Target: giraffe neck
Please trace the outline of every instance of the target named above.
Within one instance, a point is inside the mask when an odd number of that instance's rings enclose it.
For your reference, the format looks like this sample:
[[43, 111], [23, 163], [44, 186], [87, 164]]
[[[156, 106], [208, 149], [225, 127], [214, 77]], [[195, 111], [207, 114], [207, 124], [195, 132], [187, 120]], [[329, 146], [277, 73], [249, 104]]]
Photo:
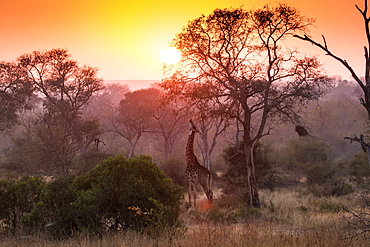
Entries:
[[194, 131], [190, 131], [187, 143], [186, 150], [186, 154], [187, 164], [190, 165], [194, 162], [192, 162], [195, 158], [196, 160], [196, 157], [194, 153], [194, 148], [193, 148], [195, 132]]

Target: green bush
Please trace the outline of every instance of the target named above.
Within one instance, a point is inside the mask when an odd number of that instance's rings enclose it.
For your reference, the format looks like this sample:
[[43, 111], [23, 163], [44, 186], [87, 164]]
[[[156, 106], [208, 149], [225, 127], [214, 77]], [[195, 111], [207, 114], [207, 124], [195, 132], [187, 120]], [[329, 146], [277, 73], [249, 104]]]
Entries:
[[335, 174], [336, 170], [333, 164], [329, 162], [321, 162], [317, 161], [319, 162], [301, 164], [301, 168], [304, 173], [306, 176], [308, 185], [317, 184], [322, 184], [324, 183]]
[[24, 217], [23, 221], [28, 230], [32, 232], [37, 231], [42, 231], [47, 230], [49, 234], [55, 237], [62, 237], [71, 235], [76, 231], [80, 230], [79, 227], [80, 212], [85, 212], [84, 208], [76, 208], [76, 203], [78, 202], [80, 194], [79, 191], [75, 190], [72, 185], [73, 183], [74, 177], [71, 176], [67, 177], [59, 177], [48, 183], [44, 188], [41, 195], [41, 199], [33, 209], [30, 215]]
[[283, 165], [289, 169], [293, 169], [300, 168], [299, 164], [307, 164], [324, 163], [328, 161], [330, 152], [329, 145], [323, 142], [309, 136], [302, 138], [295, 138], [288, 141], [285, 148], [281, 150], [280, 161]]
[[355, 191], [352, 185], [348, 184], [345, 180], [337, 178], [337, 179], [332, 180], [331, 185], [331, 195], [338, 196], [347, 195], [353, 193]]
[[[222, 183], [222, 188], [223, 192], [227, 195], [238, 195], [242, 200], [247, 201], [246, 189], [247, 183], [246, 170], [246, 159], [244, 153], [239, 151], [244, 149], [242, 142], [238, 145], [232, 145], [228, 147], [224, 150], [223, 156], [228, 166], [228, 169], [225, 174], [221, 177]], [[254, 151], [254, 159], [256, 174], [257, 181], [259, 188], [263, 188], [274, 189], [278, 180], [277, 174], [275, 170], [274, 163], [272, 159], [273, 150], [268, 144], [259, 143], [258, 144]]]
[[344, 174], [346, 174], [346, 168], [341, 164], [337, 164], [329, 160], [330, 150], [327, 144], [314, 138], [308, 137], [310, 138], [305, 138], [293, 139], [287, 143], [286, 149], [281, 150], [280, 161], [281, 166], [290, 171], [293, 171], [297, 174], [299, 174], [298, 178], [303, 176], [306, 180], [307, 190], [315, 196], [339, 196], [348, 194], [354, 191], [352, 187], [342, 179]]
[[10, 230], [12, 234], [16, 234], [16, 233], [21, 227], [21, 221], [23, 217], [30, 213], [34, 206], [40, 201], [41, 191], [45, 183], [43, 177], [31, 177], [27, 176], [18, 180], [14, 177], [10, 177], [5, 180], [0, 180], [0, 220], [5, 227], [5, 228]]
[[186, 166], [183, 159], [174, 158], [170, 158], [166, 160], [161, 164], [161, 167], [166, 175], [173, 180], [173, 182], [181, 186], [185, 187], [185, 177], [183, 172], [179, 172], [179, 170], [181, 171], [185, 171]]
[[122, 156], [118, 156], [114, 158], [110, 158], [96, 166], [95, 168], [76, 179], [76, 185], [78, 189], [86, 191], [90, 189], [96, 198], [95, 206], [100, 215], [109, 222], [106, 227], [116, 230], [127, 227], [132, 227], [137, 228], [140, 224], [135, 223], [134, 214], [127, 208], [135, 206], [148, 211], [152, 209], [157, 209], [156, 205], [153, 200], [164, 205], [169, 223], [177, 220], [181, 200], [183, 196], [183, 191], [181, 187], [174, 184], [156, 165], [149, 156], [141, 156], [130, 159], [127, 159]]
[[207, 215], [207, 219], [215, 223], [219, 223], [226, 224], [236, 223], [237, 219], [236, 219], [235, 215], [232, 210], [224, 208], [217, 207], [213, 207], [208, 211]]
[[92, 169], [98, 164], [110, 157], [111, 155], [107, 153], [94, 150], [91, 150], [87, 152], [80, 155], [79, 156], [77, 160], [76, 164], [74, 164], [73, 169], [84, 172], [86, 172]]
[[[104, 160], [93, 169], [79, 176], [60, 177], [47, 184], [42, 192], [40, 201], [33, 209], [31, 213], [23, 220], [28, 229], [47, 231], [49, 235], [59, 238], [67, 237], [79, 232], [95, 234], [105, 231], [116, 231], [131, 228], [139, 230], [155, 225], [160, 228], [179, 225], [178, 218], [180, 203], [183, 197], [183, 189], [165, 175], [148, 156], [143, 156], [127, 159], [121, 156]], [[147, 212], [142, 214], [137, 212]]]

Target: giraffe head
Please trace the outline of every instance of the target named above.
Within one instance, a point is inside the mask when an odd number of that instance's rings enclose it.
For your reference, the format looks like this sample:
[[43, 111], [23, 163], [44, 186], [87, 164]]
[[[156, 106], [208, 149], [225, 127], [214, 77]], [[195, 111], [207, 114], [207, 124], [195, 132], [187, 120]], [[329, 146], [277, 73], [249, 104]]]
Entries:
[[189, 125], [189, 135], [191, 135], [191, 134], [199, 132], [194, 124], [190, 118]]

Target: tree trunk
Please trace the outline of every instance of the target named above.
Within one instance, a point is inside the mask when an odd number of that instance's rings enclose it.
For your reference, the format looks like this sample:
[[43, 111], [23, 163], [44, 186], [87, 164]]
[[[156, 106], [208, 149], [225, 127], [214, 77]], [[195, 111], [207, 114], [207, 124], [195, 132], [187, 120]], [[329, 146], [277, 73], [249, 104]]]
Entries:
[[130, 141], [130, 145], [131, 143], [129, 153], [127, 158], [129, 159], [134, 156], [134, 151], [137, 144], [141, 136], [141, 133], [138, 133], [134, 141], [135, 142]]
[[368, 163], [370, 167], [370, 146], [369, 144], [366, 148], [366, 152], [368, 157]]
[[250, 138], [244, 138], [244, 150], [246, 157], [247, 178], [247, 182], [248, 196], [249, 200], [248, 205], [251, 207], [259, 208], [260, 206], [259, 194], [258, 194], [256, 177], [255, 175], [255, 171], [253, 159], [253, 146], [250, 140], [247, 140]]
[[210, 130], [204, 127], [202, 129], [201, 137], [203, 145], [204, 146], [198, 144], [202, 152], [203, 159], [204, 165], [208, 170], [211, 170], [210, 165], [210, 152], [208, 140], [208, 131]]

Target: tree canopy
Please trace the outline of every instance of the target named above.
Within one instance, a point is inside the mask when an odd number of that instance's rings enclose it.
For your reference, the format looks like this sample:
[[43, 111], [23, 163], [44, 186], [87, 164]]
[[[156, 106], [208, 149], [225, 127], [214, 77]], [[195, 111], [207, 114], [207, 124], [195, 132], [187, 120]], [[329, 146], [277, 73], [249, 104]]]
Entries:
[[[28, 167], [29, 159], [38, 160], [42, 167], [36, 167], [60, 174], [68, 174], [76, 155], [85, 152], [100, 133], [98, 121], [93, 119], [83, 119], [82, 111], [92, 95], [103, 89], [102, 80], [97, 77], [97, 69], [87, 66], [79, 66], [77, 61], [73, 60], [66, 49], [53, 49], [45, 52], [37, 51], [22, 55], [12, 64], [4, 65], [2, 70], [5, 79], [20, 84], [19, 89], [21, 93], [25, 90], [34, 89], [42, 104], [35, 104], [32, 110], [32, 114], [25, 114], [22, 123], [27, 133], [17, 141], [13, 150], [16, 155], [9, 157], [10, 163], [16, 161], [12, 158], [20, 160], [23, 168]], [[24, 149], [27, 143], [32, 145]], [[14, 73], [8, 71], [13, 67]], [[4, 75], [6, 67], [8, 75]], [[28, 151], [32, 151], [32, 156]]]
[[3, 130], [11, 126], [11, 124], [17, 121], [17, 111], [23, 107], [28, 105], [28, 100], [31, 96], [34, 88], [33, 85], [29, 79], [25, 70], [20, 65], [16, 63], [6, 62], [0, 62], [0, 130]]
[[246, 158], [246, 169], [250, 199], [248, 203], [251, 206], [260, 206], [256, 186], [253, 158], [253, 148], [262, 137], [269, 134], [270, 124], [273, 120], [287, 120], [298, 123], [297, 107], [321, 96], [324, 92], [322, 84], [326, 82], [321, 70], [321, 65], [315, 57], [300, 56], [296, 50], [284, 46], [284, 41], [296, 33], [305, 33], [313, 21], [304, 17], [295, 9], [284, 4], [273, 8], [266, 6], [262, 9], [247, 11], [240, 8], [236, 9], [217, 9], [208, 16], [202, 16], [188, 23], [175, 38], [171, 44], [182, 52], [182, 59], [176, 71], [161, 84], [170, 98], [184, 97], [192, 104], [206, 100], [216, 103], [229, 117], [237, 120], [243, 128], [242, 133]]

